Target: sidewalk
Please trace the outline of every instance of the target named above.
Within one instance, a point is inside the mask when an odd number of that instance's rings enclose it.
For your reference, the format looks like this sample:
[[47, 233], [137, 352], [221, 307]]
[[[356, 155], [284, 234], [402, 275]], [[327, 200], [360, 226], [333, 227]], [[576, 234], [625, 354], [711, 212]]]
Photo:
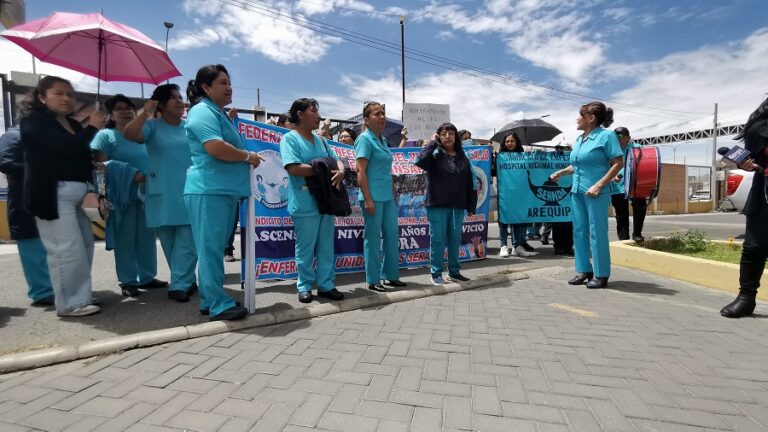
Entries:
[[[728, 295], [618, 267], [611, 279], [611, 289], [594, 291], [565, 284], [571, 272], [542, 276], [505, 286], [490, 287], [332, 315], [326, 317], [201, 338], [8, 375], [0, 376], [0, 431], [291, 431], [436, 431], [443, 430], [508, 431], [693, 431], [716, 430], [765, 431], [768, 427], [768, 321], [763, 314], [753, 319], [727, 320], [719, 316], [718, 309], [730, 299]], [[768, 308], [761, 302], [757, 311], [765, 314]]]

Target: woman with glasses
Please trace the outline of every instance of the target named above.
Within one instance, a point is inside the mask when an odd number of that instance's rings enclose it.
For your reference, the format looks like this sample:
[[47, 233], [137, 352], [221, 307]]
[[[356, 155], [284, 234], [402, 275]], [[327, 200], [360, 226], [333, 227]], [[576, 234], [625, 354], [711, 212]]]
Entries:
[[752, 156], [741, 164], [739, 168], [754, 172], [752, 185], [743, 212], [746, 216], [746, 226], [745, 235], [740, 262], [739, 293], [735, 300], [721, 309], [721, 315], [730, 318], [738, 318], [752, 315], [756, 306], [755, 300], [768, 257], [768, 182], [766, 178], [768, 174], [768, 99], [765, 99], [760, 105], [749, 117], [742, 132], [734, 138], [744, 140], [745, 148]]
[[570, 154], [570, 165], [553, 173], [550, 177], [554, 182], [564, 175], [573, 175], [572, 191], [573, 229], [575, 252], [575, 264], [577, 275], [567, 282], [572, 285], [586, 284], [587, 288], [606, 288], [610, 274], [610, 255], [608, 237], [608, 208], [610, 204], [612, 191], [612, 182], [623, 165], [623, 153], [615, 133], [607, 128], [613, 123], [613, 110], [607, 107], [601, 102], [595, 101], [582, 106], [577, 117], [577, 129], [584, 132], [577, 139]]
[[404, 287], [408, 284], [401, 281], [399, 275], [399, 241], [398, 224], [391, 170], [393, 157], [386, 140], [382, 135], [387, 121], [384, 106], [376, 102], [368, 102], [363, 109], [363, 120], [367, 129], [355, 140], [355, 145], [358, 183], [360, 187], [358, 198], [363, 208], [364, 226], [364, 254], [366, 274], [366, 280], [369, 289], [382, 292], [387, 290], [384, 286]]
[[[320, 214], [316, 199], [309, 191], [306, 178], [315, 176], [315, 170], [311, 164], [314, 159], [325, 158], [337, 159], [327, 142], [313, 132], [320, 124], [319, 106], [315, 99], [301, 98], [294, 101], [289, 111], [290, 121], [295, 125], [295, 129], [283, 135], [280, 144], [280, 151], [283, 165], [289, 176], [288, 201], [288, 211], [294, 221], [295, 239], [295, 254], [298, 271], [297, 289], [299, 302], [309, 303], [313, 300], [312, 292], [313, 284], [317, 285], [318, 296], [336, 301], [344, 299], [344, 295], [334, 287], [334, 215]], [[344, 179], [344, 166], [336, 159], [337, 169], [332, 171], [332, 185], [337, 188]]]
[[[187, 302], [192, 294], [197, 288], [195, 270], [197, 263], [197, 256], [188, 214], [184, 205], [183, 193], [188, 169], [191, 163], [191, 154], [185, 131], [186, 120], [182, 118], [186, 109], [179, 87], [175, 84], [164, 84], [155, 89], [149, 101], [145, 103], [143, 112], [127, 125], [123, 132], [127, 139], [145, 145], [149, 160], [146, 184], [145, 212], [147, 226], [155, 229], [171, 272], [171, 282], [168, 292], [168, 298], [180, 302]], [[155, 118], [156, 113], [160, 113], [160, 118]]]
[[427, 172], [427, 182], [426, 206], [430, 229], [431, 280], [434, 285], [443, 285], [445, 281], [442, 276], [446, 246], [448, 250], [448, 272], [449, 280], [466, 281], [470, 279], [460, 274], [459, 251], [465, 214], [473, 215], [477, 204], [477, 198], [470, 161], [463, 150], [457, 128], [452, 123], [444, 123], [437, 130], [437, 139], [429, 143], [421, 152], [415, 165]]
[[145, 147], [126, 138], [123, 134], [124, 129], [136, 116], [135, 104], [124, 95], [118, 94], [106, 100], [104, 104], [110, 117], [105, 129], [99, 131], [90, 144], [96, 162], [105, 162], [109, 160], [123, 162], [135, 172], [131, 180], [135, 183], [128, 193], [132, 196], [126, 199], [127, 205], [116, 209], [106, 223], [116, 225], [106, 231], [114, 234], [114, 253], [117, 277], [124, 296], [134, 297], [139, 295], [139, 289], [149, 289], [164, 288], [168, 286], [167, 282], [156, 279], [157, 269], [155, 231], [147, 226], [143, 199], [145, 183], [149, 165], [149, 159]]
[[338, 136], [338, 142], [342, 143], [347, 145], [354, 146], [357, 138], [357, 134], [350, 128], [345, 128], [341, 130]]

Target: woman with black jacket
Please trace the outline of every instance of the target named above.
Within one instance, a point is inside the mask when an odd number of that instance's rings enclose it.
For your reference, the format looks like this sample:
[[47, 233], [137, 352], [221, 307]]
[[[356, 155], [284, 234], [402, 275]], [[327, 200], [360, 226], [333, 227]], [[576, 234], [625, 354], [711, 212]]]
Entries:
[[22, 144], [25, 156], [24, 187], [24, 204], [28, 211], [36, 217], [37, 227], [46, 252], [58, 316], [85, 316], [100, 312], [100, 308], [92, 304], [91, 268], [93, 256], [93, 236], [90, 223], [81, 206], [88, 189], [87, 183], [91, 180], [93, 166], [89, 144], [93, 137], [104, 124], [105, 115], [98, 111], [91, 114], [87, 127], [83, 128], [78, 122], [68, 117], [75, 111], [75, 97], [73, 88], [67, 80], [52, 75], [40, 80], [36, 88], [24, 104], [25, 113], [20, 124]]
[[730, 318], [738, 318], [752, 315], [756, 305], [755, 300], [768, 255], [768, 189], [766, 179], [768, 175], [768, 98], [749, 116], [742, 133], [733, 138], [744, 140], [746, 150], [752, 154], [750, 158], [738, 166], [743, 170], [754, 171], [753, 182], [743, 212], [746, 216], [746, 230], [740, 263], [739, 294], [735, 300], [721, 309], [721, 315]]
[[437, 130], [437, 140], [429, 143], [421, 152], [415, 165], [427, 172], [427, 184], [426, 205], [430, 228], [430, 252], [432, 283], [440, 286], [445, 282], [442, 276], [446, 243], [448, 248], [448, 262], [449, 280], [468, 281], [469, 279], [460, 274], [459, 254], [465, 210], [471, 217], [474, 213], [477, 203], [477, 195], [474, 184], [470, 161], [463, 151], [457, 128], [452, 123], [444, 123]]

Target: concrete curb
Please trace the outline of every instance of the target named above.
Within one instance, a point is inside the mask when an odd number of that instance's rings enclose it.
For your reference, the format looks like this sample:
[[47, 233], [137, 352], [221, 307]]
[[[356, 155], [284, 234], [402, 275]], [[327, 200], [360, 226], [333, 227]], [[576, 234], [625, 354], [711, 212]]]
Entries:
[[[657, 251], [634, 246], [634, 240], [611, 242], [610, 247], [611, 259], [613, 264], [619, 265], [700, 285], [722, 291], [738, 293], [739, 281], [739, 265], [714, 261]], [[758, 299], [768, 301], [768, 292], [764, 290], [758, 290]], [[768, 272], [761, 279], [761, 286], [768, 284]]]
[[113, 337], [77, 345], [69, 345], [22, 353], [17, 353], [0, 356], [0, 374], [35, 368], [106, 354], [155, 345], [251, 328], [255, 328], [316, 317], [432, 296], [485, 287], [529, 278], [531, 274], [543, 274], [552, 275], [552, 268], [523, 271], [506, 274], [491, 274], [460, 284], [456, 283], [383, 293], [349, 299], [334, 303], [324, 303], [305, 307], [251, 315], [240, 321], [218, 321], [144, 332], [129, 335]]

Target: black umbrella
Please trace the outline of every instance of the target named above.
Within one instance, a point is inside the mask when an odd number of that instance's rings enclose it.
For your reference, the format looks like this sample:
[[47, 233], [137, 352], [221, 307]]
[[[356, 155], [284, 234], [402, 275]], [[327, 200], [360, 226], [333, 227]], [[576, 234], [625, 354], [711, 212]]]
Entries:
[[520, 139], [522, 145], [531, 144], [544, 141], [549, 141], [558, 135], [562, 133], [557, 127], [543, 120], [538, 118], [534, 119], [526, 119], [514, 121], [506, 125], [497, 132], [490, 140], [502, 144], [505, 136], [510, 133], [515, 132]]

